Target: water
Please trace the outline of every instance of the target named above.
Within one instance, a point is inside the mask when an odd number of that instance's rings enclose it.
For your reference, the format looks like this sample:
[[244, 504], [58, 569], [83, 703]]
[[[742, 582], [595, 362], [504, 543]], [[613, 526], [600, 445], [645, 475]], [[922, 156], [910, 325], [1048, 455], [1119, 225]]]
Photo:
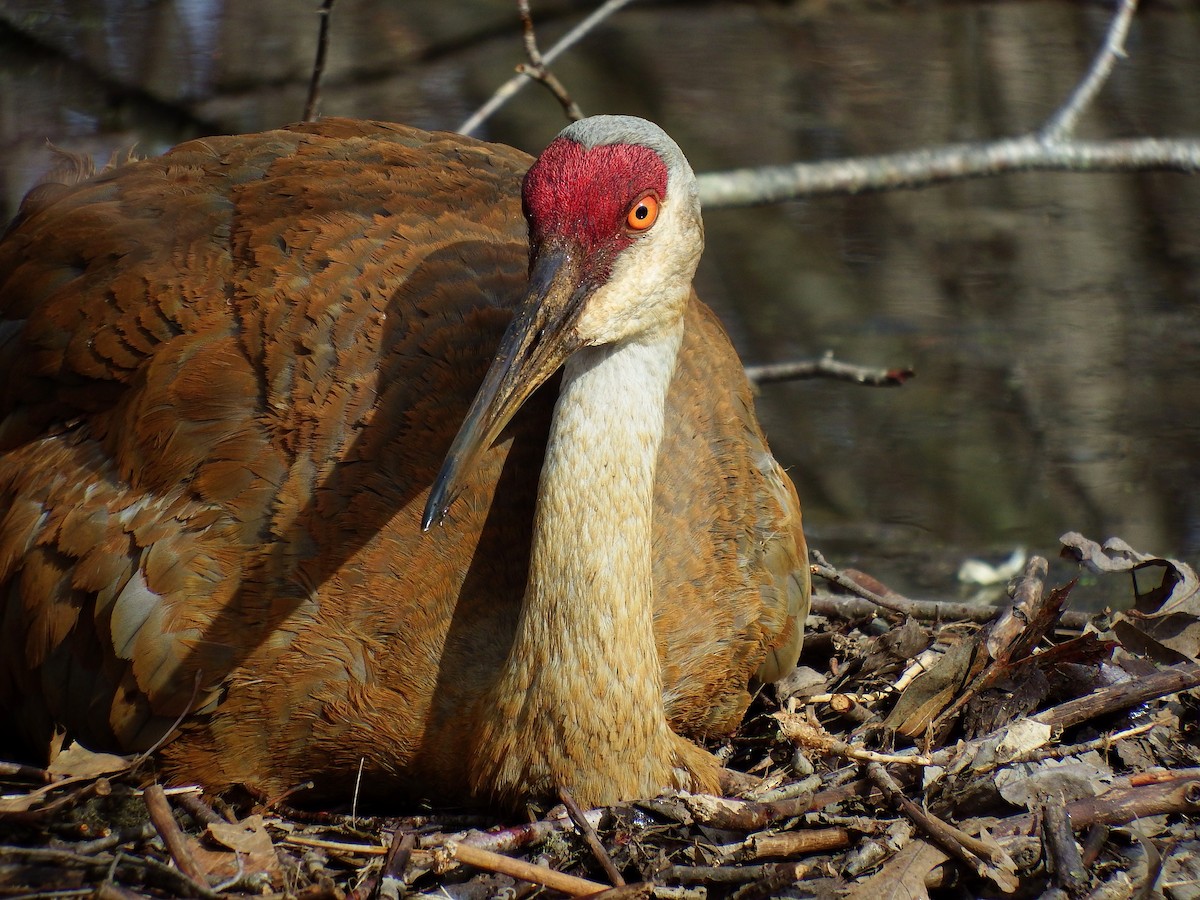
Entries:
[[[958, 563], [969, 554], [1000, 560], [1017, 547], [1053, 556], [1059, 533], [1075, 529], [1099, 540], [1116, 533], [1143, 550], [1195, 559], [1200, 555], [1200, 334], [1196, 302], [1200, 277], [1200, 179], [1165, 174], [1132, 176], [1028, 174], [901, 193], [804, 201], [759, 209], [706, 211], [708, 246], [697, 287], [723, 317], [746, 362], [770, 362], [833, 352], [843, 360], [878, 366], [913, 365], [919, 375], [902, 389], [867, 389], [826, 381], [764, 387], [759, 408], [774, 448], [799, 485], [811, 540], [837, 564], [861, 566], [915, 596], [953, 596]], [[1081, 75], [1108, 22], [1108, 6], [1064, 1], [985, 5], [792, 5], [629, 8], [607, 23], [556, 69], [586, 111], [633, 113], [655, 118], [680, 141], [698, 170], [885, 152], [1017, 134], [1040, 125]], [[6, 218], [48, 160], [44, 140], [99, 157], [135, 143], [146, 154], [196, 134], [264, 129], [299, 117], [315, 45], [317, 4], [283, 0], [246, 4], [182, 0], [160, 4], [8, 0], [0, 12], [0, 209]], [[452, 128], [506, 78], [522, 55], [508, 0], [454, 4], [378, 2], [338, 4], [321, 111]], [[1140, 15], [1124, 62], [1080, 128], [1087, 137], [1200, 134], [1200, 13], [1192, 5], [1163, 3]], [[486, 136], [537, 151], [563, 124], [556, 106], [542, 91], [528, 90], [487, 127]], [[543, 47], [580, 17], [562, 8], [539, 18]]]

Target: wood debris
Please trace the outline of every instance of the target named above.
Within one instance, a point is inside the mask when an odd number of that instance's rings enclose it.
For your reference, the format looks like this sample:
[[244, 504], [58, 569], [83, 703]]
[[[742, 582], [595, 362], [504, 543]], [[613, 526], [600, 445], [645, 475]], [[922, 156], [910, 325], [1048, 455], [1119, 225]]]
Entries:
[[[1130, 610], [1064, 617], [1064, 606], [1087, 589], [1067, 584], [1047, 589], [1045, 559], [1031, 558], [1004, 605], [989, 617], [941, 618], [896, 612], [921, 607], [872, 581], [863, 593], [888, 595], [887, 609], [865, 614], [858, 596], [822, 595], [801, 668], [785, 682], [763, 691], [738, 736], [721, 749], [750, 790], [727, 798], [677, 793], [601, 810], [580, 811], [571, 798], [522, 825], [484, 816], [381, 809], [357, 818], [335, 811], [300, 811], [262, 797], [207, 798], [197, 789], [162, 789], [150, 764], [65, 747], [49, 770], [0, 763], [0, 897], [32, 892], [116, 896], [367, 898], [523, 896], [538, 889], [548, 896], [699, 898], [929, 896], [930, 890], [953, 887], [966, 896], [1129, 894], [1196, 882], [1200, 843], [1194, 822], [1200, 813], [1200, 671], [1193, 636], [1200, 632], [1195, 573], [1187, 564], [1136, 552], [1116, 540], [1103, 545], [1066, 534], [1065, 551], [1092, 571], [1136, 574]], [[867, 578], [837, 578], [843, 588]]]

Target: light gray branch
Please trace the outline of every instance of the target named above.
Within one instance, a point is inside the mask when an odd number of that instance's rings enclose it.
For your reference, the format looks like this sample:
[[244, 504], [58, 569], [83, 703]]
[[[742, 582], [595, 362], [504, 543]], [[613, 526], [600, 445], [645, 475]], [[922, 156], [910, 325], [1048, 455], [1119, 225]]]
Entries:
[[1027, 171], [1099, 172], [1170, 171], [1194, 174], [1200, 172], [1200, 139], [1138, 139], [1103, 141], [1057, 141], [1029, 135], [987, 143], [967, 143], [873, 157], [733, 170], [698, 175], [701, 203], [708, 208], [753, 205], [818, 195], [839, 194], [930, 186], [947, 181]]
[[[567, 33], [564, 37], [542, 56], [543, 65], [548, 65], [564, 52], [580, 40], [597, 25], [634, 0], [608, 0]], [[457, 128], [457, 132], [468, 136], [517, 93], [533, 80], [532, 76], [522, 72], [514, 76], [498, 88], [490, 99]]]
[[1062, 140], [1072, 134], [1079, 117], [1091, 102], [1107, 80], [1117, 60], [1126, 58], [1124, 43], [1130, 29], [1137, 6], [1137, 0], [1119, 0], [1117, 13], [1110, 24], [1105, 41], [1084, 78], [1076, 87], [1066, 102], [1044, 126], [1039, 133], [1042, 138], [1049, 140]]

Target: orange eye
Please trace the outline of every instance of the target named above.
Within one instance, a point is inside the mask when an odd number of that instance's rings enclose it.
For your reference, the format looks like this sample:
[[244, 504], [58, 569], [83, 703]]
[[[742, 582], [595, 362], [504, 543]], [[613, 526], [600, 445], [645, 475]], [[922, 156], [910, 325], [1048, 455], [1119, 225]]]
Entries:
[[631, 231], [638, 232], [647, 231], [655, 222], [659, 212], [659, 200], [652, 194], [646, 194], [637, 200], [630, 209], [627, 215], [626, 224]]

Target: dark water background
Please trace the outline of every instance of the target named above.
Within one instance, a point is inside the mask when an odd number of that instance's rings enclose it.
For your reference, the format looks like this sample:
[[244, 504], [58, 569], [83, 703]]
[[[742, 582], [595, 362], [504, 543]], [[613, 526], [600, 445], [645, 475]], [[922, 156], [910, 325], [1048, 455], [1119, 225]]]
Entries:
[[[746, 362], [772, 362], [835, 352], [843, 360], [882, 366], [913, 365], [919, 377], [901, 390], [872, 390], [823, 381], [764, 387], [759, 408], [777, 455], [790, 468], [801, 492], [811, 542], [838, 564], [862, 566], [914, 596], [953, 596], [957, 564], [969, 554], [1001, 559], [1017, 546], [1053, 556], [1061, 531], [1120, 536], [1139, 549], [1196, 560], [1200, 551], [1200, 177], [1028, 174], [905, 192], [706, 213], [708, 247], [697, 286], [719, 312]], [[555, 67], [585, 111], [634, 113], [655, 119], [677, 138], [698, 171], [878, 153], [1019, 134], [1039, 126], [1076, 83], [1103, 37], [1114, 4], [1073, 1], [901, 3], [845, 2], [634, 4], [610, 20]], [[195, 135], [261, 130], [300, 118], [316, 41], [318, 3], [295, 0], [176, 0], [108, 2], [0, 0], [0, 217], [8, 219], [25, 190], [50, 163], [44, 141], [106, 159], [115, 147], [153, 153]], [[323, 113], [389, 119], [431, 128], [455, 128], [523, 59], [513, 5], [507, 0], [341, 0], [335, 8]], [[1139, 14], [1124, 61], [1081, 126], [1080, 137], [1200, 136], [1200, 4], [1154, 2]], [[536, 153], [564, 123], [557, 106], [543, 91], [530, 89], [479, 132]], [[593, 4], [534, 3], [545, 48]]]

